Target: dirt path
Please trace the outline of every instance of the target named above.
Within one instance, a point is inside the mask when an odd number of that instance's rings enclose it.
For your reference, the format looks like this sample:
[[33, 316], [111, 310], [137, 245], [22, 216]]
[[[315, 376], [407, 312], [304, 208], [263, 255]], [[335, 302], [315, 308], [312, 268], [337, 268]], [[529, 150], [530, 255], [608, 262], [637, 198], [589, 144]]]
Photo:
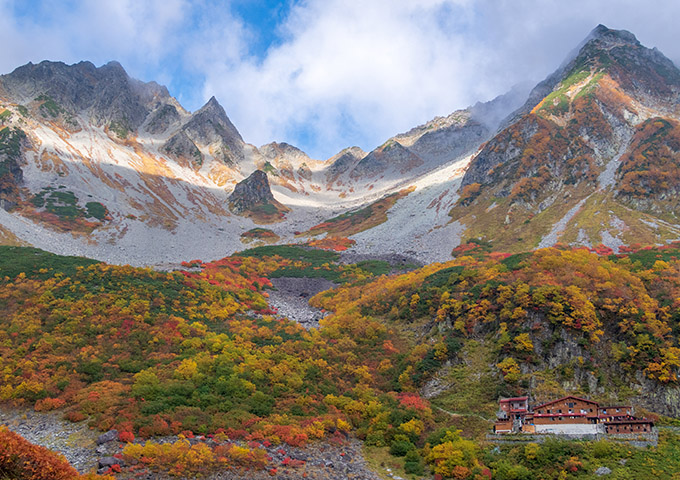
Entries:
[[493, 422], [493, 420], [484, 417], [478, 414], [470, 413], [462, 413], [452, 412], [444, 409], [440, 407], [436, 406], [433, 405], [434, 408], [442, 412], [451, 416], [456, 416], [456, 417], [460, 416], [467, 417], [476, 417], [488, 422]]

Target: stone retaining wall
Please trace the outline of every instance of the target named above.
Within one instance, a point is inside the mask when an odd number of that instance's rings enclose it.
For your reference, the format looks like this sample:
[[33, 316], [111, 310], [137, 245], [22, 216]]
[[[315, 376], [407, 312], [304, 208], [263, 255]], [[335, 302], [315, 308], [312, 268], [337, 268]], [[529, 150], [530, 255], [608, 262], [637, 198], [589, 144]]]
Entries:
[[655, 427], [650, 433], [614, 434], [608, 434], [604, 433], [592, 434], [583, 433], [579, 434], [498, 434], [487, 434], [486, 439], [492, 442], [500, 444], [527, 443], [540, 443], [544, 442], [548, 439], [592, 441], [602, 440], [622, 442], [638, 447], [656, 446], [658, 443], [658, 431]]

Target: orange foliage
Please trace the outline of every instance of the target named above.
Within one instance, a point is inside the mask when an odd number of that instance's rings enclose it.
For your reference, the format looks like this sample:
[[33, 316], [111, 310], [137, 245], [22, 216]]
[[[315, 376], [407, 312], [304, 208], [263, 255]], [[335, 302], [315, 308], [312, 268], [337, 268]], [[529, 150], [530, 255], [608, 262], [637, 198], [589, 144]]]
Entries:
[[4, 426], [0, 426], [0, 477], [5, 478], [13, 478], [25, 480], [113, 480], [113, 477], [90, 474], [81, 475], [66, 461], [64, 457], [43, 447], [32, 444], [19, 435], [9, 430]]
[[619, 194], [639, 198], [646, 199], [677, 191], [677, 186], [680, 181], [680, 124], [674, 121], [660, 118], [652, 118], [640, 125], [637, 131], [627, 154], [622, 157], [620, 171], [623, 177], [620, 185]]
[[326, 250], [340, 251], [344, 251], [355, 244], [357, 241], [343, 237], [332, 237], [326, 237], [322, 239], [312, 240], [307, 244], [311, 247]]

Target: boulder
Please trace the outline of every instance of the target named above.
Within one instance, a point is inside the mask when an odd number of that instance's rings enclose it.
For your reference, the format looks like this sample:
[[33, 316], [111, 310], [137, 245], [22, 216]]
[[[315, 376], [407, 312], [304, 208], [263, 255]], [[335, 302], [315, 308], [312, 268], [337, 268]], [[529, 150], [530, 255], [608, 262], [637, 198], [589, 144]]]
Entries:
[[111, 430], [99, 436], [96, 441], [97, 445], [101, 445], [112, 441], [116, 441], [118, 438], [118, 431], [114, 429]]

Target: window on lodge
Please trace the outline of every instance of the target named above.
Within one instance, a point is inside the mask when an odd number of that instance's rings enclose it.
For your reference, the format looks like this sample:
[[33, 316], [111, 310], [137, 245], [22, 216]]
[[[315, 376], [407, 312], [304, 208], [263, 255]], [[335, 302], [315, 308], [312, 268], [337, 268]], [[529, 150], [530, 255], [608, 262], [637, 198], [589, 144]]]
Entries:
[[569, 402], [568, 404], [568, 408], [573, 408], [574, 404], [573, 402]]

